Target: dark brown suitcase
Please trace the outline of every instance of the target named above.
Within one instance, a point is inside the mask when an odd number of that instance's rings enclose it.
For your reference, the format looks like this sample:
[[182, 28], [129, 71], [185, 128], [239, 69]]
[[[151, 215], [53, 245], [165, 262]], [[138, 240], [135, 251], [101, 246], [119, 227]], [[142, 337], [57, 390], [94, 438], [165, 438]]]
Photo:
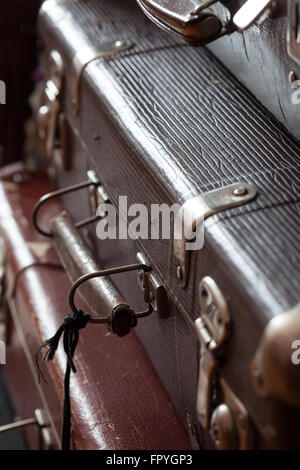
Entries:
[[[150, 212], [151, 204], [196, 204], [196, 222], [206, 217], [204, 249], [188, 254], [171, 236], [171, 240], [97, 240], [94, 227], [85, 228], [83, 235], [101, 266], [107, 268], [135, 263], [138, 251], [140, 261], [148, 262], [154, 274], [150, 282], [154, 296], [150, 302], [162, 312], [139, 320], [136, 330], [177, 410], [183, 423], [194, 423], [198, 435], [194, 447], [205, 448], [210, 445], [204, 428], [210, 431], [218, 448], [294, 448], [299, 446], [299, 401], [300, 369], [292, 361], [293, 345], [299, 338], [299, 184], [299, 143], [206, 49], [195, 49], [177, 42], [154, 27], [133, 2], [115, 1], [58, 2], [48, 0], [40, 13], [39, 30], [43, 45], [43, 62], [47, 79], [53, 81], [56, 92], [48, 104], [49, 120], [47, 147], [56, 188], [87, 180], [87, 171], [95, 171], [97, 188], [101, 184], [110, 201], [118, 208], [119, 196], [128, 196], [128, 204], [144, 203]], [[76, 221], [94, 214], [88, 191], [64, 196], [63, 205]], [[115, 282], [129, 303], [139, 311], [144, 305], [142, 293], [133, 274], [124, 275]], [[70, 223], [58, 218], [52, 227], [56, 245], [62, 257], [70, 251], [65, 234], [70, 234]], [[97, 310], [97, 297], [86, 287], [84, 297], [100, 318], [102, 313]], [[70, 259], [63, 261], [72, 280], [84, 272], [85, 266], [70, 269]], [[165, 291], [167, 310], [160, 293]], [[98, 298], [99, 305], [110, 300]]]
[[[70, 284], [51, 243], [36, 232], [31, 222], [31, 216], [36, 201], [46, 189], [50, 190], [48, 177], [44, 172], [27, 170], [23, 164], [18, 163], [4, 167], [0, 173], [0, 216], [1, 238], [1, 254], [5, 249], [5, 299], [2, 295], [1, 314], [6, 333], [6, 365], [1, 369], [12, 397], [18, 420], [38, 417], [39, 425], [31, 424], [23, 429], [26, 447], [30, 449], [60, 449], [64, 376], [66, 360], [63, 348], [59, 348], [56, 360], [47, 367], [45, 362], [41, 367], [49, 384], [38, 384], [34, 355], [40, 344], [53, 335], [69, 311], [67, 293], [70, 289]], [[170, 450], [190, 448], [188, 437], [173, 407], [139, 341], [134, 333], [122, 339], [107, 334], [105, 326], [89, 326], [81, 335], [75, 358], [78, 373], [71, 378], [72, 422], [73, 429], [71, 448], [79, 450], [120, 450], [161, 449]], [[62, 209], [58, 204], [53, 204], [42, 219], [47, 222], [49, 216]], [[3, 317], [5, 305], [7, 315]]]

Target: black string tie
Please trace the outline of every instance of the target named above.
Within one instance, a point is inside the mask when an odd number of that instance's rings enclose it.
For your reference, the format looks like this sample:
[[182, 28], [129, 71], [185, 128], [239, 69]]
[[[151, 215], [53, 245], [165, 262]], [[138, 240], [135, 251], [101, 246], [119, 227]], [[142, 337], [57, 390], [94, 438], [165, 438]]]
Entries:
[[67, 358], [67, 362], [64, 381], [64, 394], [63, 417], [63, 422], [61, 448], [64, 450], [70, 450], [71, 428], [71, 415], [70, 392], [70, 377], [71, 371], [76, 374], [76, 368], [74, 364], [73, 359], [79, 336], [79, 330], [85, 328], [91, 316], [79, 309], [73, 316], [69, 315], [64, 318], [64, 321], [57, 331], [55, 335], [39, 347], [35, 354], [35, 360], [38, 372], [38, 383], [40, 383], [41, 376], [45, 383], [47, 382], [40, 368], [39, 361], [40, 352], [47, 347], [48, 349], [41, 360], [49, 362], [54, 359], [60, 340], [63, 334], [63, 345]]

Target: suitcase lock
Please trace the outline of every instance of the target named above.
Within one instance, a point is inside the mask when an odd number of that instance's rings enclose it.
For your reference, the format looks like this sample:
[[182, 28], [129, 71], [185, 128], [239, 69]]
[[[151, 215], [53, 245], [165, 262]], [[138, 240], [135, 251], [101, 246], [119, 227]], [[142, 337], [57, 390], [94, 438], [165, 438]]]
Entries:
[[220, 362], [224, 355], [224, 348], [229, 337], [231, 320], [230, 315], [226, 301], [221, 291], [213, 279], [207, 276], [201, 280], [199, 288], [201, 315], [195, 322], [195, 329], [200, 342], [199, 378], [196, 410], [198, 417], [203, 427], [210, 431], [218, 449], [243, 449], [248, 447], [248, 413], [244, 406], [236, 396], [227, 383], [220, 376], [219, 372]]

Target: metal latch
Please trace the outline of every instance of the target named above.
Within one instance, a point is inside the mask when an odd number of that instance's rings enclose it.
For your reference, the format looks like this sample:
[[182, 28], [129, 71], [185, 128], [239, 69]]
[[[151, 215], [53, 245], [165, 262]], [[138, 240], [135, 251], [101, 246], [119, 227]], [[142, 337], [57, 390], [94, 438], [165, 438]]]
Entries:
[[[185, 287], [188, 281], [189, 267], [190, 260], [189, 259], [190, 251], [194, 249], [190, 243], [193, 237], [198, 230], [205, 219], [214, 214], [224, 210], [245, 204], [253, 200], [257, 193], [255, 186], [247, 183], [240, 182], [208, 192], [186, 201], [176, 215], [175, 219], [174, 236], [174, 252], [175, 264], [178, 280], [180, 281], [181, 287]], [[204, 229], [202, 224], [202, 230]]]
[[49, 420], [45, 411], [40, 409], [35, 409], [35, 417], [21, 420], [6, 425], [0, 426], [0, 434], [3, 433], [8, 432], [12, 430], [22, 429], [29, 426], [36, 425], [39, 431], [39, 450], [49, 450], [53, 449], [53, 439], [51, 430]]
[[289, 0], [288, 7], [288, 33], [287, 37], [288, 47], [288, 53], [291, 58], [300, 66], [300, 0]]
[[[156, 273], [152, 270], [146, 271], [141, 269], [138, 274], [139, 282], [143, 290], [144, 294], [144, 298], [145, 302], [150, 304], [155, 312], [157, 313], [160, 318], [165, 318], [168, 314], [168, 304], [166, 291], [162, 282]], [[142, 264], [150, 267], [149, 261], [143, 253], [139, 252], [137, 255], [137, 261]]]
[[[181, 38], [192, 45], [199, 46], [205, 45], [227, 34], [247, 29], [255, 23], [260, 23], [265, 20], [277, 3], [277, 0], [247, 0], [237, 12], [232, 16], [231, 12], [225, 1], [215, 0], [205, 0], [196, 5], [195, 2], [177, 2], [176, 6], [169, 2], [162, 0], [137, 0], [137, 2], [147, 16], [158, 26], [172, 34]], [[221, 7], [226, 10], [226, 15], [218, 14]]]
[[251, 27], [254, 23], [260, 24], [270, 15], [272, 11], [276, 6], [277, 0], [247, 0], [234, 16], [232, 21], [239, 31], [243, 31]]
[[249, 446], [249, 427], [247, 410], [228, 385], [220, 376], [219, 370], [220, 360], [224, 355], [224, 348], [230, 335], [231, 319], [226, 300], [221, 291], [213, 279], [207, 276], [201, 280], [199, 287], [200, 303], [200, 316], [195, 322], [195, 327], [200, 343], [199, 377], [196, 409], [198, 417], [203, 427], [210, 431], [218, 449], [243, 449]]
[[200, 302], [200, 316], [195, 322], [196, 333], [200, 341], [200, 352], [199, 381], [197, 401], [197, 411], [200, 422], [207, 429], [209, 429], [211, 415], [212, 401], [214, 374], [218, 366], [218, 360], [221, 354], [221, 348], [227, 340], [229, 334], [230, 320], [230, 316], [227, 305], [222, 293], [213, 279], [209, 277], [202, 278], [199, 288]]
[[126, 39], [122, 39], [111, 42], [101, 45], [101, 49], [97, 49], [92, 46], [88, 46], [81, 49], [77, 52], [73, 59], [73, 69], [71, 87], [72, 85], [72, 101], [74, 108], [76, 112], [78, 111], [79, 99], [80, 84], [82, 76], [87, 66], [92, 62], [96, 60], [111, 56], [129, 49], [133, 46], [132, 42]]

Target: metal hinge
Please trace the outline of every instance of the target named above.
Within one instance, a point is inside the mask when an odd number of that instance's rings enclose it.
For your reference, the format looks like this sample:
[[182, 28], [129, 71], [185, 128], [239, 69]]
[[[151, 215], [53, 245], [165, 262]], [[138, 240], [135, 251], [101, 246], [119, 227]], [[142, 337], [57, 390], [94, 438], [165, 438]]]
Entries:
[[221, 291], [213, 279], [207, 276], [199, 284], [200, 306], [200, 316], [195, 322], [195, 327], [200, 343], [199, 377], [196, 409], [198, 417], [203, 427], [210, 431], [218, 449], [246, 449], [249, 445], [249, 423], [247, 410], [223, 378], [221, 378], [219, 369], [220, 361], [224, 356], [226, 343], [229, 339], [231, 327], [231, 318], [227, 303]]
[[[143, 270], [139, 270], [139, 283], [143, 290], [144, 294], [144, 298], [145, 302], [150, 304], [155, 312], [157, 313], [160, 318], [165, 318], [168, 314], [168, 301], [166, 291], [162, 282], [158, 275], [152, 270], [147, 271]], [[143, 253], [139, 252], [137, 255], [137, 261], [142, 264], [151, 267], [150, 263], [148, 259]]]
[[186, 286], [188, 280], [189, 268], [189, 257], [190, 251], [203, 248], [199, 245], [194, 247], [191, 241], [197, 232], [204, 242], [203, 221], [210, 216], [221, 211], [238, 206], [243, 205], [253, 200], [257, 193], [255, 186], [247, 183], [240, 182], [202, 194], [185, 202], [175, 217], [174, 238], [174, 251], [175, 265], [178, 279], [182, 287]]

